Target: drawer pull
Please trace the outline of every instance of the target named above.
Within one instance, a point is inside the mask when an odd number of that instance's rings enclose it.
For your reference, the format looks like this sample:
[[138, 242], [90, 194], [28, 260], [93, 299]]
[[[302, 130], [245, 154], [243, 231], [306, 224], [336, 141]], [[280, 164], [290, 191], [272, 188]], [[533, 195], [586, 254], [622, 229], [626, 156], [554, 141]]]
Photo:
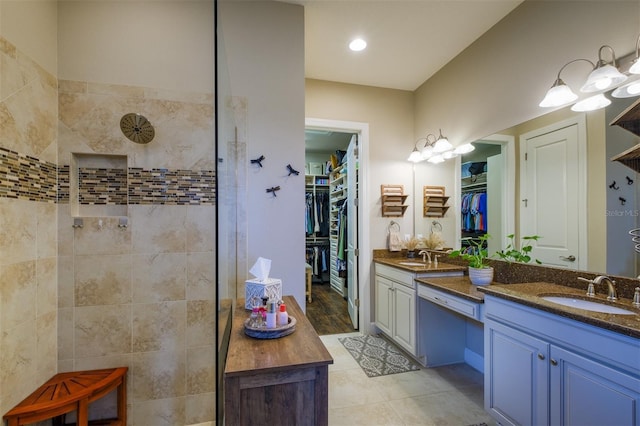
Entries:
[[435, 296], [434, 295], [434, 299], [440, 302], [446, 304], [444, 305], [448, 304], [448, 301], [446, 300], [441, 299]]
[[555, 359], [551, 358], [553, 359], [550, 359], [550, 363], [554, 366], [557, 366], [558, 364], [558, 363]]
[[537, 353], [539, 354], [537, 355], [540, 360], [544, 360], [545, 359], [545, 355], [541, 353]]

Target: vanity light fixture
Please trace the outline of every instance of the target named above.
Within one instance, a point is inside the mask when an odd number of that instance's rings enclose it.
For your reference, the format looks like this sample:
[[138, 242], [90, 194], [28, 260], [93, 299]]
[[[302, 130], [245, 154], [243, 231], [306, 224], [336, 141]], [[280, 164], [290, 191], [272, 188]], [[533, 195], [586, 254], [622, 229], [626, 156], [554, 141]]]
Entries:
[[583, 112], [592, 111], [603, 108], [611, 104], [611, 100], [605, 97], [603, 92], [580, 101], [575, 104], [571, 107], [571, 110], [577, 112]]
[[569, 65], [573, 63], [583, 61], [591, 64], [592, 68], [595, 68], [595, 64], [589, 60], [585, 59], [575, 59], [564, 64], [558, 72], [556, 80], [539, 105], [541, 107], [555, 107], [567, 104], [576, 100], [578, 97], [560, 77], [563, 70]]
[[[440, 163], [448, 159], [454, 158], [459, 155], [473, 151], [475, 147], [469, 143], [461, 145], [455, 149], [447, 138], [442, 135], [442, 130], [437, 138], [434, 134], [428, 134], [425, 138], [421, 138], [416, 141], [414, 148], [407, 161], [417, 163], [424, 160], [435, 164]], [[425, 141], [424, 147], [420, 150], [418, 147], [418, 142]]]
[[[615, 52], [609, 45], [604, 45], [600, 47], [598, 55], [599, 59], [593, 71], [589, 75], [587, 80], [580, 90], [585, 93], [598, 92], [596, 91], [606, 90], [623, 82], [628, 78], [617, 69], [616, 64]], [[611, 52], [612, 59], [611, 64], [602, 59], [602, 50], [608, 48]]]

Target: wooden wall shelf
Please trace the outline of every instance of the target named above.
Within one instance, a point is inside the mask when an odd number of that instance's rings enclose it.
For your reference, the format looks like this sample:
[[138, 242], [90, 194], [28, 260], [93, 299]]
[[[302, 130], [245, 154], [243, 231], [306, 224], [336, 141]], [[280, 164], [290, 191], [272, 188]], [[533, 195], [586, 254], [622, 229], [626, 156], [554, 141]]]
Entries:
[[432, 217], [439, 218], [444, 216], [449, 208], [450, 207], [445, 205], [450, 197], [445, 195], [445, 187], [439, 186], [423, 186], [423, 193], [424, 200], [423, 209], [423, 217]]
[[407, 209], [408, 205], [405, 205], [405, 202], [408, 197], [404, 192], [403, 185], [381, 185], [381, 194], [382, 216], [385, 217], [402, 217]]

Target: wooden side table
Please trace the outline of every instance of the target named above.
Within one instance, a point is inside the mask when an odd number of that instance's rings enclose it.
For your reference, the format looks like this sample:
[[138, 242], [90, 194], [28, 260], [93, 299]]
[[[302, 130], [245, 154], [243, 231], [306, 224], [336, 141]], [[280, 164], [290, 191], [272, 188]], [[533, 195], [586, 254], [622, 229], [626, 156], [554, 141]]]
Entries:
[[88, 426], [88, 404], [103, 397], [117, 388], [117, 418], [103, 424], [126, 426], [127, 421], [126, 380], [127, 366], [118, 368], [61, 373], [55, 375], [25, 399], [4, 415], [4, 419], [8, 421], [8, 426], [21, 426], [48, 419], [56, 418], [73, 411], [77, 411], [77, 426]]

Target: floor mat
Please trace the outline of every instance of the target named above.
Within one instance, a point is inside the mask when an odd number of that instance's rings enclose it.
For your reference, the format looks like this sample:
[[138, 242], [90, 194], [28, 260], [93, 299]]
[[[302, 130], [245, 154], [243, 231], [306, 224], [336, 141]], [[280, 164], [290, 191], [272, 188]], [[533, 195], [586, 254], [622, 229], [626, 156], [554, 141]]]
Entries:
[[384, 339], [376, 336], [364, 335], [360, 336], [340, 338], [339, 340], [355, 359], [368, 377], [374, 377], [405, 372], [419, 370], [419, 366], [391, 343]]

